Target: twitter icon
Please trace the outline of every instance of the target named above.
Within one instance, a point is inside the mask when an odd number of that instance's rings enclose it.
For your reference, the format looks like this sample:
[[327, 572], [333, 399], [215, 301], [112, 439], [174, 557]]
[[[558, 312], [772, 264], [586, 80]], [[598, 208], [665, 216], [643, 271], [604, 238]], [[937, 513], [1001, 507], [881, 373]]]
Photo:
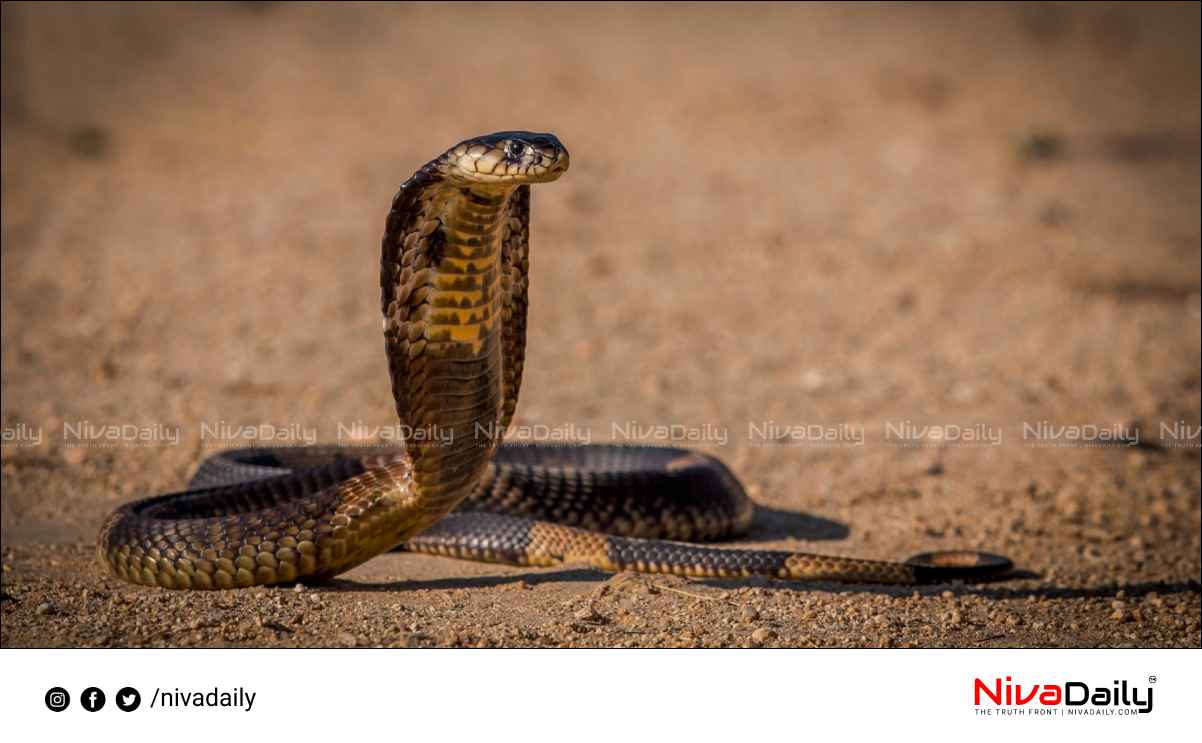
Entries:
[[137, 689], [128, 686], [119, 690], [116, 696], [116, 703], [119, 709], [126, 712], [131, 712], [135, 710], [140, 706], [141, 700], [140, 694]]

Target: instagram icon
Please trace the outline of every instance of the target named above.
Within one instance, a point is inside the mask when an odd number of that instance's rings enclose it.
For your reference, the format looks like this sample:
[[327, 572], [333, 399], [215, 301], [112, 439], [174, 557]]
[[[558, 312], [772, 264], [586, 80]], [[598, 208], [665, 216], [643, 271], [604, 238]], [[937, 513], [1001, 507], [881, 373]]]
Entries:
[[45, 697], [45, 703], [48, 709], [55, 712], [60, 712], [66, 709], [70, 703], [70, 695], [63, 687], [53, 687], [46, 692]]

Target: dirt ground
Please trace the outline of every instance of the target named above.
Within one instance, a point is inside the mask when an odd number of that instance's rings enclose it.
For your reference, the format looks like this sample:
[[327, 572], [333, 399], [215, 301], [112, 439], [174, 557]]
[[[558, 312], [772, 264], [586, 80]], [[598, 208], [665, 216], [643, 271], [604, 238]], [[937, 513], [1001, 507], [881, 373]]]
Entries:
[[[332, 6], [253, 3], [97, 6], [3, 4], [2, 646], [1200, 646], [1200, 335], [1199, 5], [1170, 6]], [[1021, 572], [1006, 582], [907, 589], [617, 575], [578, 569], [515, 569], [393, 552], [323, 586], [186, 594], [126, 586], [106, 574], [93, 555], [102, 517], [125, 500], [181, 487], [206, 452], [259, 439], [335, 441], [348, 426], [394, 424], [378, 319], [378, 242], [391, 194], [414, 169], [464, 136], [511, 128], [555, 131], [573, 153], [570, 173], [534, 191], [532, 303], [526, 377], [518, 415], [531, 437], [688, 443], [724, 458], [765, 507], [746, 543], [892, 560], [928, 549], [981, 548], [1012, 556]], [[100, 438], [101, 426], [126, 426], [122, 442]], [[665, 437], [631, 423], [678, 425]]]

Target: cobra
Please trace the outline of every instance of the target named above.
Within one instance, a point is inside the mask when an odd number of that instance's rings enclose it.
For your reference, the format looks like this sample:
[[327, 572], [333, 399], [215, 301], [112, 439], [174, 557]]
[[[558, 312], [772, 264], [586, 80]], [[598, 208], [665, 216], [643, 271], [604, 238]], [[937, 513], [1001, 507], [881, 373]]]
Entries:
[[529, 567], [576, 563], [611, 571], [627, 570], [695, 576], [766, 576], [782, 579], [907, 583], [993, 576], [1011, 568], [1007, 559], [979, 552], [927, 553], [904, 563], [696, 544], [745, 533], [755, 509], [738, 480], [718, 459], [697, 452], [648, 446], [505, 445], [501, 438], [513, 419], [523, 373], [528, 308], [530, 186], [559, 179], [569, 168], [569, 153], [553, 134], [507, 131], [466, 139], [423, 166], [401, 185], [386, 219], [380, 268], [384, 339], [396, 412], [403, 429], [414, 433], [395, 445], [369, 448], [321, 446], [232, 450], [203, 461], [188, 489], [119, 506], [104, 522], [98, 541], [99, 557], [117, 577], [135, 583], [175, 589], [219, 589], [328, 579], [393, 548]]

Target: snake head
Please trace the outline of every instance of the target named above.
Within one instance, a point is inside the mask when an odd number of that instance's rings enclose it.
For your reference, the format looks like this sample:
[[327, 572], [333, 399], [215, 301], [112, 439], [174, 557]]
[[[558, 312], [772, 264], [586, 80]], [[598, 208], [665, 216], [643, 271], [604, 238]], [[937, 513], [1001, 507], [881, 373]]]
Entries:
[[472, 138], [459, 143], [446, 152], [439, 162], [439, 168], [445, 177], [467, 185], [487, 185], [510, 186], [526, 183], [539, 183], [557, 180], [569, 167], [569, 153], [554, 134], [519, 131], [504, 131]]

